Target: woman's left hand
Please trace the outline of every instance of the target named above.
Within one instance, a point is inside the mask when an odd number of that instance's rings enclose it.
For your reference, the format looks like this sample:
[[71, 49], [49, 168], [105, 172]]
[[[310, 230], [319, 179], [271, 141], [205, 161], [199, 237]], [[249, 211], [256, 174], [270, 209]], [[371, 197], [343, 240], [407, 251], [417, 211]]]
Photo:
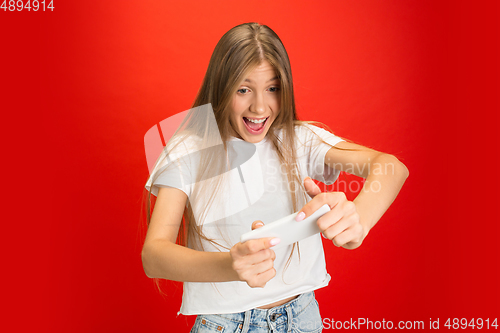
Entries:
[[317, 186], [311, 178], [307, 177], [304, 181], [304, 185], [307, 193], [312, 199], [299, 211], [296, 219], [299, 221], [309, 216], [322, 206], [327, 203], [331, 210], [318, 219], [317, 223], [324, 237], [333, 241], [334, 245], [348, 249], [354, 249], [360, 246], [362, 242], [368, 233], [368, 231], [360, 222], [360, 217], [356, 209], [355, 203], [348, 200], [343, 192], [321, 192], [320, 188]]

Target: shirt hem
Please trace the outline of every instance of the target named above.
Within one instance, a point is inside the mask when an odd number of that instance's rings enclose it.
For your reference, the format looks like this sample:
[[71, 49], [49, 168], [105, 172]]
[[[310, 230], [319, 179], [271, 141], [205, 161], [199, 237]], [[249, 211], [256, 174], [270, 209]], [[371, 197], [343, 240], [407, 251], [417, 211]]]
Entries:
[[331, 277], [327, 272], [327, 276], [321, 284], [317, 286], [305, 288], [299, 291], [294, 291], [283, 296], [277, 299], [275, 299], [269, 302], [268, 301], [259, 303], [255, 305], [250, 305], [252, 306], [237, 309], [234, 311], [217, 311], [216, 313], [212, 312], [202, 311], [183, 311], [182, 308], [177, 313], [177, 315], [181, 314], [186, 316], [191, 315], [200, 315], [219, 314], [223, 314], [238, 313], [243, 312], [257, 308], [272, 303], [294, 296], [309, 292], [326, 287], [330, 283]]

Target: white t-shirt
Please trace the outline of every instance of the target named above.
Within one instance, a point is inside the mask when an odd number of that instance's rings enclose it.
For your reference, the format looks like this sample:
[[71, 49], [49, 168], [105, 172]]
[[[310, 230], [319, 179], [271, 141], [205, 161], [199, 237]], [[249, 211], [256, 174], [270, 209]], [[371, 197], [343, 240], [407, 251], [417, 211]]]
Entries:
[[[192, 199], [193, 185], [189, 178], [194, 174], [193, 170], [184, 169], [180, 172], [174, 168], [170, 168], [168, 172], [163, 172], [153, 181], [152, 194], [157, 195], [158, 187], [167, 186], [179, 188], [187, 194], [194, 212], [196, 223], [202, 226], [204, 235], [220, 244], [216, 245], [202, 239], [203, 251], [226, 251], [239, 241], [241, 235], [251, 230], [252, 221], [260, 220], [267, 224], [293, 213], [288, 185], [278, 158], [271, 141], [266, 138], [255, 145], [255, 153], [245, 163], [227, 172], [218, 199], [203, 216], [202, 211], [208, 204], [199, 195], [195, 203]], [[215, 283], [204, 283], [184, 282], [181, 313], [185, 315], [228, 313], [242, 312], [300, 294], [321, 288], [329, 284], [330, 276], [327, 272], [320, 233], [299, 242], [300, 260], [296, 248], [287, 269], [285, 265], [291, 253], [292, 245], [276, 250], [274, 265], [276, 276], [268, 282], [264, 288], [251, 288], [244, 282], [238, 281]], [[297, 163], [301, 181], [307, 176], [327, 184], [332, 184], [338, 176], [339, 172], [324, 165], [325, 154], [330, 148], [343, 140], [329, 132], [313, 125], [295, 127]], [[169, 156], [169, 163], [191, 151], [196, 144], [196, 140], [185, 140]], [[165, 165], [166, 162], [156, 167], [152, 175]], [[233, 143], [243, 142], [241, 139], [232, 138]], [[152, 177], [145, 186], [150, 190]], [[191, 241], [189, 247], [200, 250]], [[319, 135], [327, 144], [323, 143], [312, 131]], [[299, 210], [305, 202], [301, 202], [298, 208]], [[196, 168], [190, 164], [189, 168]]]

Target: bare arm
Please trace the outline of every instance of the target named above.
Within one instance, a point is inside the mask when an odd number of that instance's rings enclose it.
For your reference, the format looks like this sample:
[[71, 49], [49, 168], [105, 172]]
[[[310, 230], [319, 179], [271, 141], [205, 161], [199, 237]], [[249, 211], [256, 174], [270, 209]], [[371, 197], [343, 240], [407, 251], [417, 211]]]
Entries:
[[335, 245], [350, 249], [360, 246], [370, 230], [378, 221], [395, 199], [409, 174], [408, 169], [394, 156], [376, 151], [353, 143], [341, 142], [335, 146], [342, 149], [330, 148], [325, 157], [325, 164], [333, 168], [366, 178], [363, 188], [357, 197], [352, 202], [347, 200], [344, 193], [340, 192], [321, 193], [319, 187], [311, 180], [306, 178], [304, 185], [308, 193], [313, 199], [298, 212], [304, 212], [301, 218], [307, 217], [324, 204], [329, 204], [331, 211], [327, 213], [318, 220], [318, 226], [326, 237], [332, 240]]
[[374, 226], [393, 202], [398, 194], [409, 174], [408, 170], [405, 165], [398, 160], [395, 156], [383, 153], [353, 143], [341, 142], [335, 146], [341, 148], [358, 149], [351, 151], [332, 148], [327, 152], [324, 163], [342, 171], [346, 171], [350, 173], [366, 179], [363, 187], [359, 194], [354, 200], [358, 214], [360, 215], [360, 221], [364, 228], [366, 233]]
[[252, 287], [264, 286], [266, 282], [275, 275], [273, 264], [275, 256], [273, 251], [268, 249], [272, 246], [267, 238], [235, 244], [230, 252], [208, 252], [198, 251], [179, 245], [175, 244], [187, 198], [186, 194], [177, 188], [160, 188], [142, 251], [142, 261], [146, 275], [151, 278], [161, 278], [178, 281], [191, 282], [212, 282], [245, 281]]
[[142, 259], [145, 272], [148, 277], [163, 278], [178, 281], [203, 282], [217, 282], [237, 280], [237, 276], [231, 267], [232, 263], [229, 253], [216, 252], [205, 252], [197, 251], [175, 244], [187, 198], [186, 194], [177, 188], [160, 188], [142, 251]]

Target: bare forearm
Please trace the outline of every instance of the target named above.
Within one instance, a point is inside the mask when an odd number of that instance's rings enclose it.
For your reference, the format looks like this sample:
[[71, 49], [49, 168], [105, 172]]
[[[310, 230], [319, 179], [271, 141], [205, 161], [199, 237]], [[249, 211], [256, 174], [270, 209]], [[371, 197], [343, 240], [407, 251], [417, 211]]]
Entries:
[[382, 154], [373, 160], [370, 166], [370, 172], [361, 191], [354, 201], [356, 205], [356, 209], [360, 217], [360, 222], [363, 226], [366, 234], [374, 226], [386, 211], [395, 199], [408, 176], [408, 169], [398, 159], [391, 155]]
[[155, 278], [162, 278], [176, 281], [191, 282], [222, 282], [239, 280], [238, 276], [232, 267], [231, 255], [227, 252], [206, 252], [198, 251], [181, 246], [165, 240], [153, 240], [144, 246], [142, 253], [142, 258], [144, 269], [148, 277]]

